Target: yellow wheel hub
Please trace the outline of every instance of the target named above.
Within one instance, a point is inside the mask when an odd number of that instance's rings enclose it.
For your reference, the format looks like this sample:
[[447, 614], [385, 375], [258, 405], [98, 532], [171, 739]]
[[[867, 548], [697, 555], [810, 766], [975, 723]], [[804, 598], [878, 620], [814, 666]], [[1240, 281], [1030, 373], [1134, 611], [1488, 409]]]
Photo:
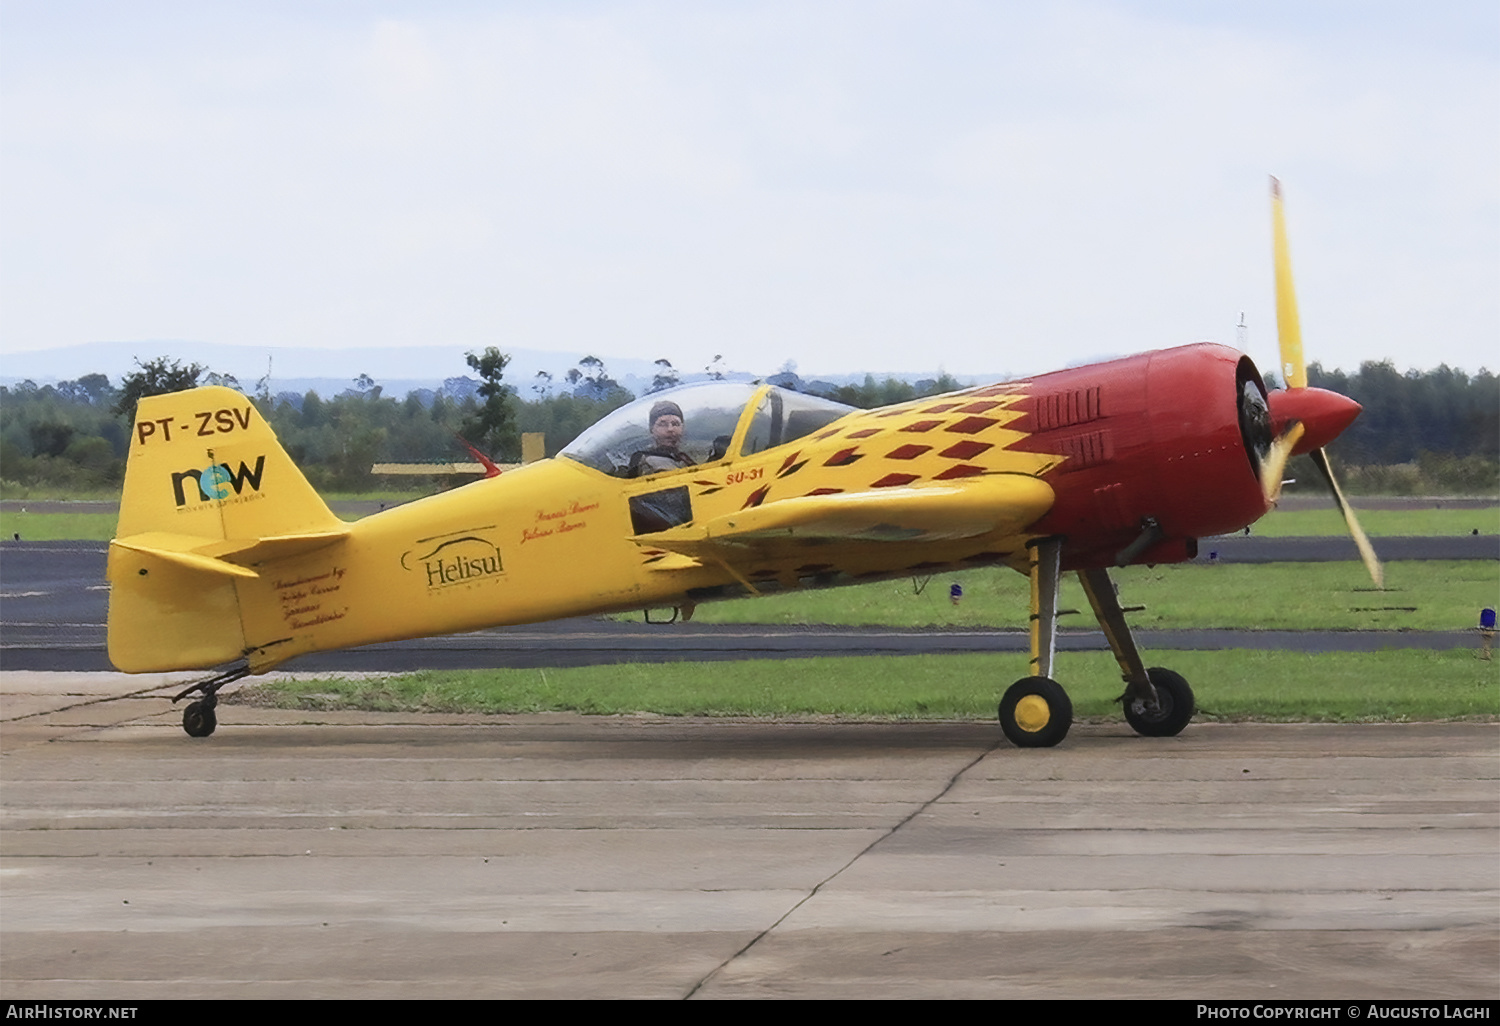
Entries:
[[1043, 697], [1036, 695], [1027, 695], [1019, 700], [1015, 707], [1015, 719], [1018, 726], [1029, 733], [1035, 733], [1045, 728], [1051, 719], [1051, 708]]

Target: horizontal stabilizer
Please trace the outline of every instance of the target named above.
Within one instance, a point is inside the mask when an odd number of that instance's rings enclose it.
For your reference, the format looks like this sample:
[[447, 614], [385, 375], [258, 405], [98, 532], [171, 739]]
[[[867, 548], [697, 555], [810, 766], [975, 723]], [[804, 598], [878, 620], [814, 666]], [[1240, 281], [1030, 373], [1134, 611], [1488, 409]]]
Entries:
[[637, 543], [696, 557], [737, 554], [753, 550], [768, 552], [781, 547], [859, 542], [919, 543], [965, 539], [997, 532], [1019, 532], [1048, 512], [1055, 498], [1048, 483], [1028, 475], [1002, 474], [951, 483], [792, 498], [636, 538]]
[[340, 541], [349, 535], [350, 530], [346, 527], [340, 529], [273, 536], [254, 539], [246, 539], [223, 542], [209, 547], [219, 559], [228, 560], [243, 566], [254, 566], [308, 553]]
[[149, 532], [112, 541], [114, 546], [163, 559], [189, 569], [230, 576], [256, 578], [258, 574], [252, 566], [307, 553], [334, 543], [347, 536], [350, 530], [344, 528], [337, 530], [310, 532], [262, 538], [215, 540], [166, 532]]
[[128, 539], [115, 539], [111, 546], [164, 560], [177, 566], [191, 570], [221, 575], [254, 578], [259, 576], [255, 571], [192, 550], [192, 546], [200, 545], [203, 539], [162, 533], [142, 534]]

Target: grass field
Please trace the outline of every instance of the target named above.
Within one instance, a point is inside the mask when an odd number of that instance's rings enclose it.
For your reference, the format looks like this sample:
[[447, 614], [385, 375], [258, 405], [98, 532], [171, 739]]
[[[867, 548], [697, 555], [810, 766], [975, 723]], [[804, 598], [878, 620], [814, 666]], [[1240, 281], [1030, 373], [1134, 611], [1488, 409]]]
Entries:
[[117, 533], [118, 513], [43, 513], [0, 510], [0, 538], [10, 539], [16, 536], [25, 541], [109, 541]]
[[9, 539], [18, 536], [23, 541], [55, 541], [60, 540], [107, 541], [114, 536], [119, 516], [113, 513], [37, 513], [0, 510], [0, 538]]
[[[618, 665], [566, 669], [427, 672], [370, 680], [273, 681], [242, 689], [233, 700], [289, 708], [508, 713], [575, 711], [584, 713], [788, 717], [821, 715], [907, 719], [993, 719], [1003, 690], [1028, 672], [1025, 654], [1001, 654]], [[1152, 652], [1147, 662], [1180, 671], [1195, 688], [1200, 720], [1370, 722], [1493, 719], [1500, 715], [1500, 659], [1485, 663], [1473, 651], [1310, 654], [1238, 650], [1216, 652]], [[1077, 719], [1122, 720], [1117, 698], [1122, 689], [1116, 664], [1108, 653], [1064, 653], [1054, 671], [1071, 696]]]
[[[1127, 614], [1132, 625], [1139, 628], [1364, 629], [1452, 630], [1476, 626], [1481, 608], [1496, 606], [1500, 565], [1493, 561], [1408, 561], [1386, 565], [1387, 591], [1375, 592], [1362, 566], [1356, 562], [1243, 565], [1183, 565], [1129, 568], [1112, 573], [1123, 605], [1146, 607]], [[1029, 581], [1009, 569], [986, 569], [934, 576], [919, 595], [908, 578], [827, 590], [792, 592], [700, 605], [694, 620], [709, 623], [831, 624], [846, 625], [1024, 627], [1029, 609]], [[1075, 575], [1064, 575], [1058, 608], [1079, 611], [1060, 618], [1062, 626], [1092, 626], [1095, 619]], [[947, 597], [950, 583], [961, 583], [965, 596], [956, 608]]]
[[[1361, 525], [1371, 537], [1390, 536], [1446, 536], [1467, 535], [1477, 529], [1481, 534], [1500, 534], [1500, 505], [1478, 510], [1437, 509], [1391, 510], [1368, 510], [1358, 513]], [[18, 533], [24, 541], [79, 540], [106, 541], [114, 536], [118, 519], [114, 513], [41, 513], [0, 510], [0, 537], [9, 538]], [[1253, 534], [1270, 537], [1344, 535], [1345, 527], [1340, 513], [1331, 509], [1288, 512], [1274, 511], [1252, 527]], [[358, 495], [331, 494], [324, 497], [330, 501], [351, 500], [397, 502], [415, 498], [409, 493], [383, 492]]]
[[[1358, 510], [1356, 501], [1356, 512], [1360, 525], [1370, 537], [1389, 536], [1453, 536], [1470, 534], [1476, 530], [1481, 534], [1500, 534], [1500, 504], [1484, 509], [1448, 509]], [[1342, 515], [1330, 505], [1327, 509], [1304, 510], [1288, 512], [1275, 510], [1252, 526], [1252, 534], [1269, 537], [1344, 535], [1346, 530]]]

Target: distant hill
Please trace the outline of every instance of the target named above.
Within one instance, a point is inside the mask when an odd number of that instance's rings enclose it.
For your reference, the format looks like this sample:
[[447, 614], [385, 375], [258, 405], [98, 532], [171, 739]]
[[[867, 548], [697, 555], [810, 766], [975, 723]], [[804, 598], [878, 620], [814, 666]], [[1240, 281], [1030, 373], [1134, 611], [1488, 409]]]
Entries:
[[[358, 375], [367, 373], [388, 395], [403, 396], [412, 390], [439, 388], [446, 378], [473, 376], [464, 359], [465, 347], [421, 346], [335, 350], [331, 349], [242, 346], [178, 340], [151, 340], [136, 342], [94, 342], [53, 349], [0, 355], [0, 384], [11, 386], [28, 379], [38, 384], [52, 384], [90, 373], [104, 373], [116, 384], [135, 369], [135, 361], [165, 356], [186, 363], [196, 362], [213, 371], [234, 376], [249, 391], [270, 369], [270, 393], [315, 391], [326, 398], [349, 389]], [[603, 360], [611, 376], [637, 395], [648, 388], [657, 370], [653, 360], [596, 353], [549, 352], [501, 347], [512, 358], [504, 377], [527, 399], [540, 371], [552, 375], [554, 388], [565, 387], [565, 375], [588, 354]], [[862, 382], [868, 372], [860, 370], [844, 374], [816, 374], [818, 382], [839, 385]], [[874, 372], [878, 379], [889, 376], [911, 381], [938, 376], [936, 370], [906, 373]], [[774, 367], [729, 373], [737, 381], [776, 374]], [[684, 382], [703, 379], [699, 368], [678, 368]], [[1002, 380], [1006, 375], [961, 378], [964, 382]]]

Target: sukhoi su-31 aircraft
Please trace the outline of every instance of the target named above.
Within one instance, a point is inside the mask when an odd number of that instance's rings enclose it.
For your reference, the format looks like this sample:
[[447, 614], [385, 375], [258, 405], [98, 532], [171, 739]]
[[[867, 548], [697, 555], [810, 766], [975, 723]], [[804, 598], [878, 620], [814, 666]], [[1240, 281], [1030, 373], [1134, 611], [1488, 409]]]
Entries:
[[1378, 582], [1380, 569], [1321, 452], [1361, 409], [1342, 395], [1307, 387], [1279, 192], [1273, 180], [1274, 253], [1284, 389], [1269, 393], [1251, 358], [1216, 343], [1173, 348], [865, 411], [765, 384], [709, 383], [655, 393], [610, 414], [553, 457], [349, 523], [338, 520], [309, 485], [251, 402], [233, 389], [210, 387], [141, 400], [134, 428], [116, 537], [110, 547], [109, 655], [123, 672], [217, 670], [185, 691], [184, 730], [196, 737], [213, 733], [218, 689], [309, 652], [611, 611], [692, 606], [709, 599], [968, 567], [1006, 565], [1031, 578], [1030, 675], [1009, 686], [998, 708], [1005, 736], [1024, 748], [1056, 745], [1070, 729], [1072, 703], [1053, 675], [1059, 575], [1076, 572], [1122, 670], [1124, 716], [1141, 735], [1174, 736], [1194, 715], [1193, 691], [1176, 672], [1143, 666], [1109, 576], [1110, 568], [1190, 560], [1199, 538], [1242, 530], [1275, 506], [1288, 457], [1311, 452]]

